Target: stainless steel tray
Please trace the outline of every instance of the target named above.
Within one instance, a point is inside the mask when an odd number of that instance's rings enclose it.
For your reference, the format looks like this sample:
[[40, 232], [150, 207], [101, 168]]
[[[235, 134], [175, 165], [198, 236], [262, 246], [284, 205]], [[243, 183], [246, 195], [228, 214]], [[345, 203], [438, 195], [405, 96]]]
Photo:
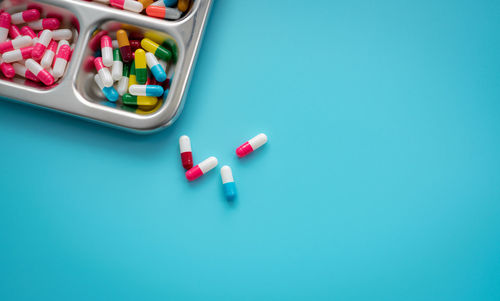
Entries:
[[[79, 36], [74, 49], [71, 60], [64, 76], [57, 85], [47, 88], [27, 86], [15, 81], [0, 80], [0, 96], [76, 116], [108, 125], [125, 129], [136, 132], [149, 133], [169, 126], [177, 119], [182, 110], [195, 63], [212, 4], [212, 0], [194, 0], [189, 12], [181, 19], [173, 21], [158, 19], [147, 16], [121, 10], [94, 2], [89, 2], [77, 0], [40, 0], [34, 1], [14, 0], [16, 5], [23, 5], [34, 2], [44, 5], [55, 6], [75, 16], [79, 22]], [[169, 34], [177, 42], [178, 50], [178, 60], [174, 67], [174, 75], [167, 98], [158, 110], [150, 114], [141, 115], [101, 104], [101, 99], [92, 99], [93, 93], [87, 93], [89, 76], [82, 76], [82, 64], [89, 51], [87, 45], [94, 30], [109, 21], [114, 21]], [[0, 1], [7, 5], [10, 1]]]

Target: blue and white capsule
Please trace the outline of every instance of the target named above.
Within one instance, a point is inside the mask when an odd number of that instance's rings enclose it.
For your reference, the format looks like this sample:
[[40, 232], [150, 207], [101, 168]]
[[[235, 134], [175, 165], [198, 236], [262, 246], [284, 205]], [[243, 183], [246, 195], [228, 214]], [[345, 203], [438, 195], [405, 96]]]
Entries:
[[129, 88], [129, 93], [135, 96], [151, 96], [158, 97], [162, 96], [164, 91], [162, 87], [158, 85], [131, 85]]
[[227, 200], [231, 201], [235, 199], [237, 194], [236, 192], [236, 188], [231, 168], [226, 165], [222, 167], [220, 171], [223, 185], [224, 194]]
[[107, 99], [112, 102], [116, 102], [118, 100], [119, 96], [118, 92], [116, 90], [113, 86], [107, 87], [105, 87], [103, 82], [99, 74], [94, 75], [94, 79], [96, 83], [99, 87]]
[[167, 76], [165, 70], [159, 62], [155, 55], [151, 52], [147, 52], [146, 55], [146, 59], [147, 65], [151, 71], [153, 75], [158, 82], [164, 82], [167, 78]]

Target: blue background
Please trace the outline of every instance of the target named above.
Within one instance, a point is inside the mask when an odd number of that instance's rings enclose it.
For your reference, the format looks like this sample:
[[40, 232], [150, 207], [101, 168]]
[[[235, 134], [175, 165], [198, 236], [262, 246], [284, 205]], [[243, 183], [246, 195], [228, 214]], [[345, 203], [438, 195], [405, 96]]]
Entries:
[[[174, 126], [158, 134], [142, 137], [54, 113], [3, 101], [0, 107], [1, 158], [0, 247], [0, 300], [500, 300], [500, 2], [454, 0], [394, 1], [238, 1], [220, 0], [215, 2], [183, 115]], [[232, 206], [224, 201], [218, 170], [195, 182], [186, 183], [179, 159], [177, 139], [183, 133], [191, 136], [196, 162], [214, 154], [222, 164], [232, 165], [240, 199]], [[242, 161], [233, 154], [236, 146], [261, 131], [269, 135], [269, 144]]]

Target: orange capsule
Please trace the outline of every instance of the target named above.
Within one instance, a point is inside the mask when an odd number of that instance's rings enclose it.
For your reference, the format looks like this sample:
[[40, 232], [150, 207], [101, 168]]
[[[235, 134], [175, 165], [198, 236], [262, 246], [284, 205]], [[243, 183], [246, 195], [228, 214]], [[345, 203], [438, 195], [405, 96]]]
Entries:
[[179, 0], [178, 3], [178, 7], [177, 5], [178, 10], [183, 11], [181, 12], [185, 12], [189, 9], [191, 2], [190, 0]]
[[132, 59], [132, 51], [129, 40], [127, 34], [128, 33], [124, 30], [118, 30], [116, 34], [117, 39], [122, 59], [125, 63], [129, 63]]

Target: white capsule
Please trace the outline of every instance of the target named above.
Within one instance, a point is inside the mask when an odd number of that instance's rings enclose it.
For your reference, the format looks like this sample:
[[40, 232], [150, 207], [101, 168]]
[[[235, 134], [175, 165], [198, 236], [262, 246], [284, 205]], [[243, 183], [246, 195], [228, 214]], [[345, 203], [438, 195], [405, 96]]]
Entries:
[[51, 30], [43, 30], [39, 38], [38, 39], [37, 44], [41, 44], [47, 47], [50, 42], [52, 38], [53, 34]]
[[71, 51], [69, 44], [66, 40], [61, 40], [58, 44], [58, 49], [59, 49], [56, 55], [53, 68], [53, 76], [57, 78], [59, 78], [64, 74]]
[[113, 84], [113, 79], [108, 68], [106, 67], [102, 67], [98, 72], [99, 76], [100, 76], [105, 87], [111, 87]]
[[9, 30], [8, 28], [0, 27], [0, 43], [5, 42], [7, 39]]
[[52, 31], [53, 34], [52, 39], [57, 40], [70, 40], [72, 37], [72, 31], [69, 29], [59, 29]]
[[95, 82], [98, 86], [100, 90], [103, 90], [105, 87], [101, 77], [100, 77], [97, 73], [94, 77]]
[[122, 76], [119, 81], [117, 87], [117, 92], [118, 92], [120, 96], [122, 96], [126, 93], [127, 93], [129, 81], [129, 77], [125, 76]]
[[123, 3], [123, 9], [126, 10], [139, 13], [143, 10], [143, 6], [141, 2], [130, 0], [124, 0]]
[[102, 58], [104, 66], [109, 67], [111, 67], [113, 64], [113, 48], [111, 47], [102, 47], [101, 50]]
[[45, 69], [51, 66], [53, 62], [56, 52], [58, 42], [52, 41], [47, 48], [41, 60], [40, 65]]
[[234, 178], [233, 177], [231, 168], [228, 166], [226, 165], [221, 168], [221, 175], [222, 183], [225, 184], [230, 182], [234, 182]]

